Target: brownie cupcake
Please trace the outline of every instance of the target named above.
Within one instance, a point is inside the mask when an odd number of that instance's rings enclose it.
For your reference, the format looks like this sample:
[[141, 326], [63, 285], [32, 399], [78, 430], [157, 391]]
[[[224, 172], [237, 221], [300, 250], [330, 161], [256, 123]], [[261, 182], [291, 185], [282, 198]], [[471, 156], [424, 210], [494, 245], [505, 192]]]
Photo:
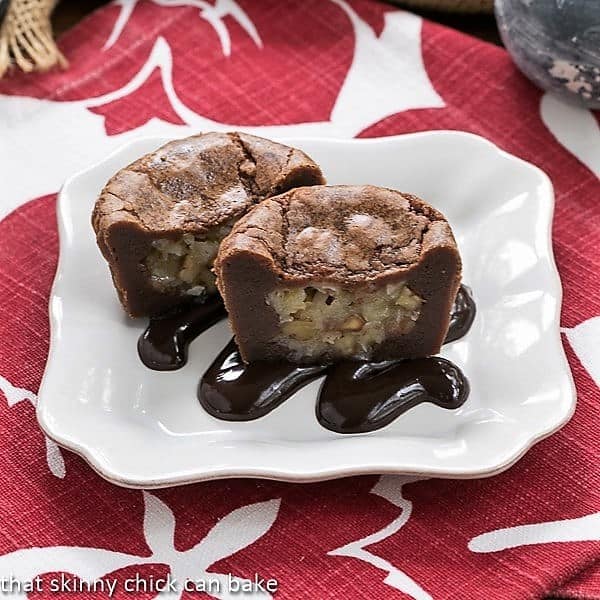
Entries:
[[298, 363], [330, 362], [344, 359], [381, 361], [429, 356], [438, 353], [448, 328], [451, 309], [461, 279], [461, 260], [450, 226], [442, 214], [415, 196], [373, 186], [315, 186], [295, 189], [263, 202], [238, 221], [221, 245], [215, 264], [218, 288], [223, 296], [241, 355], [246, 362], [284, 359]]
[[134, 162], [114, 175], [103, 189], [95, 205], [92, 220], [99, 248], [109, 264], [114, 284], [124, 309], [130, 316], [155, 315], [183, 303], [204, 298], [216, 293], [215, 278], [211, 270], [220, 242], [230, 231], [235, 222], [258, 202], [296, 187], [325, 183], [317, 164], [299, 150], [261, 138], [241, 133], [207, 133], [171, 142]]

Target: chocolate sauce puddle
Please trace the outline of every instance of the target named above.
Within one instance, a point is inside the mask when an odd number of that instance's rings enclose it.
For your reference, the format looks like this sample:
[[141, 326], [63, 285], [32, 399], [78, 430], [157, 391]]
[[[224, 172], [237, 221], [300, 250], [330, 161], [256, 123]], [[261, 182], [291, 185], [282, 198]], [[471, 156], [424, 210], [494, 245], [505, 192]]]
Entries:
[[449, 328], [444, 343], [448, 343], [464, 337], [470, 329], [476, 314], [476, 307], [471, 290], [468, 286], [461, 284], [452, 308]]
[[403, 413], [421, 403], [429, 402], [446, 409], [456, 409], [464, 403], [469, 393], [469, 383], [459, 368], [448, 360], [438, 357], [429, 357], [420, 359], [374, 363], [366, 362], [347, 362], [338, 364], [329, 373], [321, 387], [316, 408], [317, 419], [324, 428], [340, 433], [363, 433], [382, 428], [390, 423]]
[[283, 361], [244, 363], [233, 340], [231, 340], [202, 377], [198, 389], [198, 397], [201, 404], [208, 413], [218, 418], [233, 421], [241, 421], [252, 420], [263, 416], [273, 410], [303, 386], [324, 373], [329, 367], [325, 365], [309, 366], [302, 367]]
[[[402, 361], [370, 362], [344, 362], [333, 365], [299, 366], [283, 361], [244, 364], [232, 339], [204, 374], [198, 386], [198, 398], [204, 409], [213, 416], [227, 421], [249, 421], [266, 415], [311, 381], [326, 374], [320, 390], [316, 408], [317, 419], [323, 427], [339, 433], [364, 433], [384, 427], [406, 411], [423, 402], [429, 402], [447, 409], [456, 409], [464, 403], [469, 393], [469, 382], [459, 368], [448, 360], [438, 357]], [[148, 327], [138, 342], [138, 352], [145, 365], [154, 370], [175, 370], [186, 363], [188, 346], [198, 335], [226, 316], [222, 301], [215, 297], [204, 304], [192, 305], [173, 313], [151, 319]], [[461, 285], [453, 306], [446, 343], [460, 339], [469, 331], [475, 317], [476, 309], [469, 287]]]
[[226, 317], [226, 312], [221, 297], [215, 296], [200, 304], [193, 304], [164, 315], [151, 318], [148, 326], [138, 340], [138, 353], [144, 365], [153, 370], [166, 371], [179, 369], [187, 362], [188, 348], [190, 343], [204, 331], [220, 320]]

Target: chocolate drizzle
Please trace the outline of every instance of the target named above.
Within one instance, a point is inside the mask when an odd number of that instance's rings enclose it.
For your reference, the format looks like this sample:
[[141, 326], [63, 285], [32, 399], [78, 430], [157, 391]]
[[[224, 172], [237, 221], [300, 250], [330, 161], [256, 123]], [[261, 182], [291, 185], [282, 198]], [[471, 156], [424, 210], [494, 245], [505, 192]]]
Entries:
[[449, 328], [444, 343], [448, 343], [464, 337], [470, 329], [476, 314], [476, 307], [471, 290], [468, 286], [461, 284], [452, 308]]
[[148, 326], [138, 340], [138, 353], [143, 363], [150, 369], [162, 371], [176, 370], [184, 366], [187, 361], [188, 347], [195, 338], [220, 320], [226, 317], [226, 312], [220, 296], [214, 296], [201, 304], [192, 304], [161, 316], [151, 318]]
[[[412, 360], [378, 362], [344, 362], [330, 365], [300, 366], [283, 361], [244, 364], [232, 339], [203, 375], [198, 387], [198, 398], [205, 410], [214, 417], [230, 421], [246, 421], [256, 419], [267, 414], [312, 380], [326, 374], [317, 399], [316, 416], [323, 427], [339, 433], [364, 433], [384, 427], [406, 411], [423, 402], [429, 402], [446, 409], [456, 409], [464, 403], [469, 393], [469, 382], [459, 368], [448, 360], [438, 357], [431, 357]], [[192, 305], [161, 317], [152, 318], [148, 327], [138, 341], [138, 352], [145, 365], [154, 370], [175, 370], [186, 363], [188, 346], [195, 337], [226, 316], [222, 301], [215, 296], [206, 303]], [[476, 309], [469, 287], [461, 285], [453, 306], [446, 342], [456, 341], [467, 333], [474, 320]]]
[[215, 360], [201, 379], [198, 390], [198, 396], [201, 404], [209, 414], [221, 419], [233, 421], [241, 421], [252, 420], [263, 416], [278, 406], [299, 389], [325, 372], [329, 367], [321, 365], [301, 367], [287, 362], [256, 362], [248, 364], [244, 363], [233, 340], [231, 340]]
[[447, 409], [456, 409], [464, 403], [469, 393], [469, 383], [459, 368], [448, 360], [438, 357], [430, 357], [411, 360], [374, 363], [364, 362], [346, 362], [336, 365], [329, 373], [322, 385], [316, 408], [317, 419], [325, 428], [340, 433], [364, 433], [384, 427], [408, 410], [424, 402], [430, 402]]
[[383, 427], [411, 408], [423, 402], [430, 402], [447, 409], [459, 408], [470, 394], [468, 381], [458, 367], [446, 359], [435, 357], [402, 361], [390, 361], [377, 363], [348, 361], [333, 365], [297, 366], [287, 362], [259, 362], [244, 364], [232, 339], [202, 377], [198, 390], [198, 398], [204, 409], [213, 416], [227, 421], [244, 421], [256, 419], [272, 411], [307, 383], [326, 373], [316, 404], [316, 416], [321, 426], [339, 433], [364, 433]]

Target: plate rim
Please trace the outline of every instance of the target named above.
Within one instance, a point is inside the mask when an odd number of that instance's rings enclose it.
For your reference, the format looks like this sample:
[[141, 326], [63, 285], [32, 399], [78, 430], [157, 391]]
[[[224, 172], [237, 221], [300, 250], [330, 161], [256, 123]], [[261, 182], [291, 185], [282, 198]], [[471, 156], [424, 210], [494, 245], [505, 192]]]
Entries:
[[59, 191], [56, 207], [59, 244], [59, 253], [56, 270], [49, 296], [48, 308], [50, 327], [50, 341], [48, 355], [38, 393], [36, 416], [43, 433], [58, 445], [78, 455], [99, 475], [110, 482], [123, 487], [138, 489], [152, 489], [172, 487], [206, 481], [239, 477], [264, 479], [295, 483], [307, 483], [360, 475], [391, 474], [456, 479], [472, 479], [494, 476], [512, 467], [535, 445], [560, 429], [570, 420], [576, 408], [577, 393], [573, 376], [561, 337], [560, 320], [563, 297], [563, 290], [553, 250], [552, 227], [555, 203], [555, 196], [551, 180], [545, 172], [535, 165], [504, 150], [487, 138], [469, 132], [452, 130], [433, 130], [374, 138], [350, 138], [346, 139], [308, 136], [273, 137], [276, 141], [296, 143], [302, 141], [347, 145], [372, 145], [430, 137], [452, 137], [470, 139], [487, 146], [505, 159], [519, 163], [536, 172], [545, 188], [541, 196], [548, 201], [543, 215], [546, 220], [545, 247], [548, 259], [548, 284], [556, 299], [553, 319], [554, 339], [570, 389], [570, 403], [559, 419], [547, 427], [527, 436], [516, 436], [509, 455], [503, 460], [495, 464], [473, 469], [432, 468], [420, 469], [399, 465], [391, 467], [378, 461], [364, 462], [359, 466], [335, 466], [324, 468], [304, 468], [302, 472], [266, 467], [241, 467], [201, 468], [193, 474], [173, 474], [143, 479], [123, 476], [100, 461], [97, 450], [71, 435], [57, 432], [53, 427], [44, 392], [47, 375], [56, 362], [57, 346], [56, 333], [60, 326], [60, 318], [53, 306], [57, 288], [63, 272], [63, 260], [69, 235], [66, 225], [67, 191], [73, 182], [138, 144], [153, 143], [161, 144], [175, 138], [160, 135], [140, 136], [129, 140], [98, 161], [78, 171], [67, 179]]

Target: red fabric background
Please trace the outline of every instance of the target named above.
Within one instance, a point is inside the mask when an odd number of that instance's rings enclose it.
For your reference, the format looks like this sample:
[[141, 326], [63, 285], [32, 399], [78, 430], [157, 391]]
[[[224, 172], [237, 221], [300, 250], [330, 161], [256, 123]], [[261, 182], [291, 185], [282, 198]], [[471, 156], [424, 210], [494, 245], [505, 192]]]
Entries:
[[[212, 28], [197, 18], [197, 8], [162, 8], [150, 2], [139, 2], [117, 44], [101, 56], [100, 51], [120, 10], [115, 4], [102, 9], [64, 36], [61, 45], [71, 62], [70, 71], [33, 76], [14, 75], [0, 82], [0, 93], [65, 101], [97, 96], [123, 86], [140, 70], [158, 34], [170, 43], [174, 58], [173, 82], [182, 100], [198, 113], [219, 121], [252, 125], [327, 120], [352, 59], [353, 33], [346, 16], [334, 2], [290, 2], [239, 2], [252, 17], [265, 45], [262, 51], [235, 22], [230, 23], [232, 56], [224, 58]], [[575, 518], [600, 511], [600, 442], [598, 434], [600, 392], [567, 344], [579, 396], [577, 414], [563, 430], [534, 447], [514, 468], [494, 478], [475, 481], [422, 481], [405, 486], [404, 495], [413, 502], [413, 515], [402, 529], [368, 549], [403, 571], [437, 599], [532, 598], [563, 595], [575, 598], [600, 598], [600, 541], [549, 543], [486, 554], [472, 553], [467, 544], [472, 537], [499, 527]], [[540, 93], [516, 71], [505, 51], [428, 22], [421, 33], [425, 68], [446, 107], [403, 111], [368, 127], [359, 135], [369, 137], [432, 129], [458, 129], [477, 133], [546, 170], [555, 185], [557, 200], [554, 226], [555, 252], [565, 291], [562, 325], [569, 328], [600, 313], [600, 229], [599, 186], [596, 176], [558, 143], [539, 118]], [[257, 572], [279, 580], [278, 598], [407, 598], [384, 582], [386, 572], [358, 559], [326, 555], [330, 551], [382, 528], [399, 515], [399, 509], [371, 492], [377, 476], [306, 485], [240, 480], [207, 483], [156, 492], [176, 516], [175, 547], [184, 551], [199, 541], [217, 521], [238, 506], [281, 497], [281, 509], [272, 528], [254, 544], [215, 565], [213, 570], [251, 577]], [[0, 404], [1, 431], [0, 442], [0, 555], [31, 546], [87, 546], [147, 556], [149, 551], [144, 539], [142, 494], [105, 483], [79, 458], [65, 451], [66, 478], [53, 477], [46, 466], [44, 443], [30, 403]], [[48, 351], [47, 299], [58, 256], [53, 194], [29, 202], [0, 222], [0, 373], [15, 386], [37, 391]], [[140, 90], [120, 100], [92, 109], [102, 116], [109, 136], [134, 129], [153, 117], [179, 124], [156, 71]], [[365, 0], [350, 3], [378, 34], [388, 7]], [[145, 574], [165, 572], [165, 565], [124, 569], [120, 576], [137, 570]]]

